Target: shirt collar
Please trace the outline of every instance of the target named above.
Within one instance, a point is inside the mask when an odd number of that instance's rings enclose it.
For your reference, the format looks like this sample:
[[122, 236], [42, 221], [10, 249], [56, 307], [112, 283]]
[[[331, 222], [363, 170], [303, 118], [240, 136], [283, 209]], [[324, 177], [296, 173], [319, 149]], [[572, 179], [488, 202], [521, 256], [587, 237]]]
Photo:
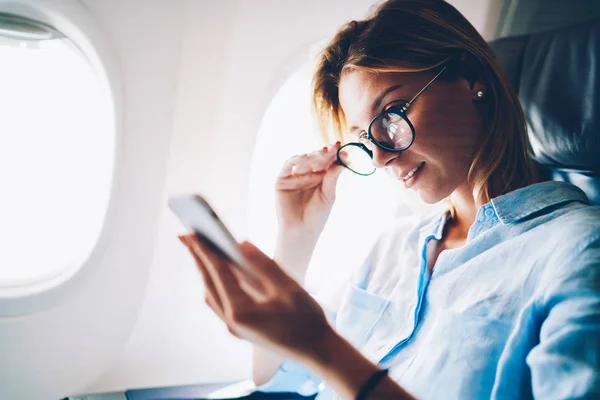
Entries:
[[446, 224], [450, 217], [450, 210], [445, 210], [441, 216], [437, 213], [435, 215], [428, 223], [420, 228], [420, 237], [425, 240], [430, 236], [439, 241], [442, 237], [443, 231]]
[[532, 214], [543, 210], [550, 207], [575, 201], [589, 204], [589, 200], [583, 191], [577, 187], [569, 183], [558, 181], [546, 181], [524, 187], [510, 192], [492, 199], [491, 202], [496, 214], [502, 223], [505, 224], [518, 221], [527, 217]]

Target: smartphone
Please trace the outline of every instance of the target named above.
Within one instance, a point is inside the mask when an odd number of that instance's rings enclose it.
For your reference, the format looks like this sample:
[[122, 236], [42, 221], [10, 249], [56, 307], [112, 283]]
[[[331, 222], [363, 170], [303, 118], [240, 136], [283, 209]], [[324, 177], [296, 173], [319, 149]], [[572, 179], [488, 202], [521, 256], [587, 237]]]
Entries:
[[246, 263], [239, 249], [238, 243], [234, 237], [219, 218], [213, 209], [203, 197], [197, 194], [190, 194], [171, 198], [168, 202], [169, 207], [178, 217], [183, 224], [189, 231], [193, 232], [202, 239], [206, 239], [215, 247], [231, 260], [241, 267], [246, 267]]

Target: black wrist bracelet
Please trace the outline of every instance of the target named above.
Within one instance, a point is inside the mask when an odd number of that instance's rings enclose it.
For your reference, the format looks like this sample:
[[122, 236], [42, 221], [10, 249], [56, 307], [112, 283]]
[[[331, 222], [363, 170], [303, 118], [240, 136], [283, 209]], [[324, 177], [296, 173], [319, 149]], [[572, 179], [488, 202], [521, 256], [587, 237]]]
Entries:
[[365, 400], [368, 395], [377, 385], [380, 381], [382, 379], [388, 374], [388, 369], [383, 369], [378, 371], [369, 378], [362, 386], [358, 392], [357, 397], [356, 395], [356, 400]]

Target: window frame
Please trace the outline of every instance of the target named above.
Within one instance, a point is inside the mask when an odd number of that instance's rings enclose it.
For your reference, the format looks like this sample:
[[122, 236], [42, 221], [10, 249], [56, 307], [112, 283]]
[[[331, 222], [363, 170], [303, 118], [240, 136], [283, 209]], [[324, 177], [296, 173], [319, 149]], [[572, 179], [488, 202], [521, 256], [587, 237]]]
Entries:
[[56, 276], [43, 281], [34, 282], [29, 285], [10, 288], [0, 288], [0, 317], [7, 317], [33, 313], [51, 308], [63, 301], [84, 282], [91, 279], [95, 269], [100, 264], [108, 243], [110, 227], [115, 224], [115, 200], [118, 196], [119, 171], [122, 164], [123, 96], [121, 66], [110, 41], [88, 9], [80, 2], [72, 0], [66, 1], [50, 0], [42, 3], [31, 0], [23, 0], [8, 3], [0, 0], [0, 12], [15, 14], [48, 25], [68, 38], [87, 59], [107, 92], [111, 101], [114, 142], [111, 182], [108, 201], [104, 213], [102, 227], [91, 252], [82, 265], [75, 265], [64, 270]]

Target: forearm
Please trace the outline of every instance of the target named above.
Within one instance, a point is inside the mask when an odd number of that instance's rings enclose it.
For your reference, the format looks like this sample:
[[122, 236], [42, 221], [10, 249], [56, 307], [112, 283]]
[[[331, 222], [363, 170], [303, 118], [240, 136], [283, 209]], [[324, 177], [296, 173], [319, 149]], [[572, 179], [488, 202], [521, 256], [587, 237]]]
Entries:
[[303, 284], [307, 269], [318, 240], [320, 235], [303, 231], [296, 231], [289, 229], [279, 231], [276, 243], [274, 259], [281, 267], [299, 283]]
[[[309, 354], [298, 355], [299, 360], [316, 374], [320, 376], [338, 395], [345, 399], [355, 399], [361, 387], [379, 368], [365, 357], [355, 348], [332, 329]], [[373, 400], [387, 399], [408, 400], [415, 399], [389, 377], [384, 377], [369, 394], [368, 399]]]
[[260, 386], [268, 382], [274, 375], [286, 358], [278, 353], [255, 344], [253, 346], [253, 380], [256, 386]]

